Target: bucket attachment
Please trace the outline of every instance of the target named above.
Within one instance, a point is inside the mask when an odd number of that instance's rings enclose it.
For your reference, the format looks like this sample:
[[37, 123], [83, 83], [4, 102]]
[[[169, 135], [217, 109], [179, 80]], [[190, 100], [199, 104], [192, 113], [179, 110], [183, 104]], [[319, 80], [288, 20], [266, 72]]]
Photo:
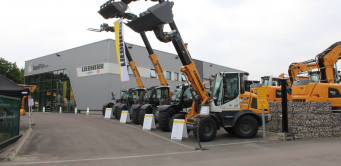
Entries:
[[172, 8], [175, 2], [171, 2], [167, 1], [160, 4], [157, 4], [149, 8], [144, 12], [140, 14], [140, 17], [138, 17], [127, 23], [125, 24], [133, 30], [138, 33], [145, 31], [149, 31], [160, 25], [161, 25], [173, 22], [173, 17]]
[[122, 13], [127, 10], [127, 4], [126, 4], [122, 2], [114, 2], [114, 0], [110, 0], [101, 6], [99, 11], [98, 12], [103, 18], [107, 19], [115, 17], [118, 14]]

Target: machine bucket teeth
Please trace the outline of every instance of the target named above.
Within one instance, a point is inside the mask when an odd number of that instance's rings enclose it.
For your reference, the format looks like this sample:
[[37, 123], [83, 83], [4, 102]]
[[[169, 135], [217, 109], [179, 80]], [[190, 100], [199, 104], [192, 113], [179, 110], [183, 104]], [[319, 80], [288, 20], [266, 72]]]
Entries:
[[136, 32], [139, 33], [144, 31], [148, 31], [152, 30], [157, 26], [173, 22], [173, 17], [172, 8], [174, 4], [175, 3], [167, 1], [160, 4], [157, 4], [151, 7], [146, 11], [140, 14], [140, 17], [138, 17], [127, 23], [126, 25]]

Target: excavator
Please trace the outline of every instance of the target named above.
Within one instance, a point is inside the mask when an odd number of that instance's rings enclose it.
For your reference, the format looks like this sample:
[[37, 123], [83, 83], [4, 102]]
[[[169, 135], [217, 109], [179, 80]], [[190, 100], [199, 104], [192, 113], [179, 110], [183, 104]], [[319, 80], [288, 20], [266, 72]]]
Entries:
[[320, 75], [319, 82], [317, 83], [310, 80], [296, 80], [298, 81], [293, 80], [292, 89], [292, 97], [293, 101], [299, 102], [312, 101], [330, 101], [333, 109], [340, 109], [341, 105], [341, 89], [339, 71], [338, 73], [336, 63], [341, 57], [341, 42], [336, 42], [325, 50], [319, 54], [315, 57], [316, 61], [316, 65], [318, 65], [318, 69], [320, 70], [319, 75]]
[[[125, 18], [129, 20], [126, 25], [136, 32], [139, 33], [147, 31], [153, 31], [159, 41], [167, 43], [172, 42], [183, 65], [180, 70], [187, 76], [187, 79], [192, 87], [192, 103], [191, 110], [185, 116], [186, 125], [188, 130], [193, 131], [194, 136], [201, 141], [212, 141], [216, 135], [217, 131], [221, 127], [230, 132], [234, 132], [237, 136], [245, 138], [253, 137], [258, 133], [258, 129], [262, 121], [260, 115], [262, 111], [257, 109], [257, 95], [245, 91], [244, 81], [247, 77], [248, 73], [229, 72], [221, 72], [214, 75], [214, 83], [211, 92], [211, 96], [209, 96], [202, 82], [193, 60], [188, 52], [173, 18], [172, 8], [175, 2], [159, 0], [159, 3], [149, 8], [138, 16], [131, 13], [125, 13], [128, 4], [135, 0], [125, 0], [123, 5], [117, 5], [114, 1], [109, 1], [101, 6], [102, 12], [104, 18]], [[165, 24], [169, 24], [172, 32], [164, 32], [163, 27]], [[267, 109], [264, 114], [269, 114]]]

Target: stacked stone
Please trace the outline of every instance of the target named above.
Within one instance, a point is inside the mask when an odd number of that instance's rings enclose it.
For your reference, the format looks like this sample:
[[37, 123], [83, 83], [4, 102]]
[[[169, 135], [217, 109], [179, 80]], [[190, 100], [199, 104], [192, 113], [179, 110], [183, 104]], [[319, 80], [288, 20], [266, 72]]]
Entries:
[[[331, 109], [331, 102], [314, 101], [312, 102], [288, 102], [288, 120], [289, 132], [293, 134], [295, 139], [317, 138], [341, 136], [341, 113], [333, 113]], [[282, 132], [282, 109], [281, 102], [268, 102], [269, 111], [271, 115], [271, 119], [270, 123], [266, 124], [266, 130], [273, 132]]]

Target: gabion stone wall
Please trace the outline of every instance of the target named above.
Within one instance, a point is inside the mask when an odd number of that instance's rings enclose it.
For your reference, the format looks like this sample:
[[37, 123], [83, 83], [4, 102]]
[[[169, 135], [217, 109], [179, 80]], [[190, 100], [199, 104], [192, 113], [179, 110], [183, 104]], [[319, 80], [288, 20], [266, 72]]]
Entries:
[[[329, 137], [337, 137], [341, 136], [341, 113], [333, 113], [331, 109], [331, 102], [312, 101], [314, 102], [288, 102], [288, 120], [289, 132], [294, 134], [294, 139], [316, 138]], [[271, 120], [266, 126], [266, 131], [277, 132], [282, 132], [282, 102], [268, 102], [269, 111], [271, 115]]]

